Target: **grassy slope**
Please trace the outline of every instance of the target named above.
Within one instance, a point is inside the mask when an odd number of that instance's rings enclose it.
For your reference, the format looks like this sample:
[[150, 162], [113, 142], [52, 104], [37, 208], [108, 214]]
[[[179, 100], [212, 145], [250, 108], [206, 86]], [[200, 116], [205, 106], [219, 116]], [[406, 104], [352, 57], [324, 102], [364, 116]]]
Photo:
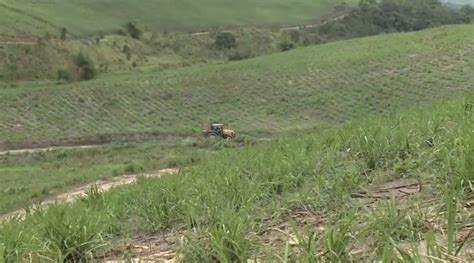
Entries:
[[[332, 13], [333, 7], [343, 1], [325, 0], [310, 1], [302, 0], [256, 0], [252, 1], [244, 0], [235, 1], [229, 0], [182, 0], [178, 1], [172, 0], [163, 0], [155, 1], [145, 0], [139, 2], [128, 0], [104, 0], [96, 1], [92, 0], [72, 1], [25, 1], [4, 0], [0, 2], [0, 17], [10, 16], [10, 19], [0, 18], [0, 29], [11, 31], [24, 31], [43, 32], [65, 27], [71, 32], [82, 34], [101, 31], [109, 31], [119, 28], [129, 21], [133, 21], [153, 31], [180, 29], [196, 29], [223, 26], [301, 23]], [[35, 21], [38, 26], [32, 25], [31, 21]]]
[[417, 103], [472, 89], [474, 81], [473, 65], [474, 39], [474, 25], [449, 26], [413, 33], [393, 34], [333, 43], [294, 50], [289, 52], [221, 65], [205, 65], [179, 70], [156, 73], [114, 75], [93, 81], [57, 86], [22, 86], [0, 90], [0, 103], [2, 107], [0, 118], [0, 143], [39, 143], [70, 139], [93, 138], [116, 134], [150, 133], [165, 134], [196, 134], [207, 120], [225, 122], [242, 134], [270, 133], [313, 126], [322, 123], [335, 123], [361, 117], [371, 113], [382, 113]]
[[[419, 262], [427, 256], [446, 259], [461, 247], [455, 256], [468, 262], [473, 261], [472, 241], [466, 233], [468, 225], [474, 218], [473, 207], [465, 206], [467, 198], [472, 198], [474, 166], [473, 152], [474, 148], [474, 97], [471, 95], [428, 106], [418, 107], [387, 118], [372, 118], [347, 124], [341, 127], [310, 132], [288, 137], [267, 145], [236, 150], [230, 150], [211, 155], [199, 165], [183, 171], [178, 175], [140, 181], [137, 185], [114, 190], [106, 195], [93, 194], [84, 200], [72, 205], [54, 207], [45, 212], [33, 213], [23, 222], [3, 223], [0, 228], [4, 235], [0, 235], [0, 257], [13, 259], [25, 256], [27, 252], [36, 251], [31, 256], [38, 254], [62, 261], [64, 257], [87, 257], [110, 239], [130, 233], [179, 230], [188, 234], [184, 237], [177, 236], [185, 262], [233, 261], [256, 257], [274, 262], [361, 261], [405, 262], [411, 257], [412, 262]], [[352, 198], [350, 194], [362, 191], [369, 197], [371, 187], [399, 178], [415, 179], [423, 186], [421, 192], [389, 200]], [[295, 244], [290, 237], [299, 239]], [[427, 242], [419, 246], [421, 239]]]
[[[209, 145], [201, 141], [189, 139], [181, 143], [171, 140], [141, 144], [120, 144], [85, 150], [74, 150], [56, 151], [45, 153], [0, 156], [0, 172], [2, 189], [0, 193], [0, 214], [31, 205], [35, 202], [43, 201], [52, 195], [62, 193], [72, 186], [82, 185], [102, 179], [120, 175], [147, 172], [172, 167], [178, 167], [191, 164], [200, 158], [201, 152], [216, 149], [217, 145]], [[233, 146], [238, 145], [235, 143], [227, 146]]]

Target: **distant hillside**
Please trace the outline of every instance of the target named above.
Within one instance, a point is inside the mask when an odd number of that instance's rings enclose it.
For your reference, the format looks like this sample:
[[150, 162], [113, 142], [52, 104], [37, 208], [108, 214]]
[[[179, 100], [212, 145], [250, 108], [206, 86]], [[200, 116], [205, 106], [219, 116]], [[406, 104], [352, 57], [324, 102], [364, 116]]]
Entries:
[[335, 123], [365, 116], [372, 113], [384, 113], [402, 107], [474, 89], [474, 25], [444, 27], [412, 33], [391, 34], [332, 43], [221, 65], [207, 65], [163, 72], [141, 74], [137, 73], [114, 75], [100, 79], [68, 85], [26, 84], [17, 87], [0, 89], [0, 103], [2, 110], [0, 117], [0, 143], [46, 143], [96, 138], [119, 135], [153, 134], [166, 135], [189, 135], [198, 134], [203, 124], [210, 120], [224, 122], [244, 134], [255, 134], [270, 133], [314, 126], [321, 123]]
[[440, 2], [453, 5], [460, 6], [465, 5], [469, 5], [474, 6], [474, 0], [441, 0]]
[[[142, 0], [138, 1], [126, 0], [87, 0], [75, 1], [71, 0], [61, 1], [52, 0], [32, 1], [0, 0], [0, 33], [15, 34], [21, 32], [57, 32], [60, 28], [65, 27], [71, 32], [78, 34], [83, 34], [101, 31], [111, 31], [120, 28], [127, 22], [131, 21], [135, 22], [140, 26], [153, 31], [176, 30], [197, 30], [211, 27], [272, 24], [288, 24], [301, 23], [320, 18], [333, 12], [333, 8], [343, 2], [343, 0], [251, 0], [241, 0], [237, 1], [229, 0]], [[356, 0], [346, 0], [345, 3], [356, 3]]]

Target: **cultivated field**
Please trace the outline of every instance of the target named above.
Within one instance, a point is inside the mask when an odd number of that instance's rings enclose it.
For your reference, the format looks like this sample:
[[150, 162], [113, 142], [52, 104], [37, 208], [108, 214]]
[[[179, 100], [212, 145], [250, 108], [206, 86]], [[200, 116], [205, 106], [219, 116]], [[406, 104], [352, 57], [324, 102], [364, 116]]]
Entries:
[[[208, 29], [214, 27], [228, 27], [271, 24], [289, 24], [302, 23], [317, 19], [332, 13], [334, 7], [344, 1], [340, 0], [270, 0], [237, 1], [227, 0], [202, 0], [198, 1], [190, 0], [179, 1], [169, 0], [161, 0], [157, 1], [145, 0], [139, 2], [124, 0], [104, 0], [58, 1], [54, 0], [36, 1], [29, 1], [1, 0], [0, 5], [0, 33], [15, 34], [26, 32], [33, 33], [58, 32], [60, 28], [65, 27], [73, 34], [79, 35], [100, 32], [98, 31], [110, 32], [122, 27], [126, 22], [135, 22], [152, 31], [177, 30], [195, 30]], [[350, 0], [345, 3], [357, 3], [354, 0]]]
[[[281, 25], [313, 23], [331, 13], [343, 1], [223, 0], [138, 0], [25, 1], [0, 0], [0, 123], [0, 262], [95, 262], [136, 259], [187, 262], [423, 262], [474, 262], [474, 24], [444, 26], [410, 33], [393, 33], [329, 43], [324, 42], [384, 32], [416, 30], [441, 24], [468, 23], [471, 14], [426, 7], [427, 1], [402, 2], [407, 5], [360, 5], [360, 10], [304, 30], [280, 30]], [[237, 131], [237, 138], [230, 140], [203, 138], [202, 129], [217, 121]], [[237, 44], [229, 49], [216, 45], [217, 29], [231, 28]], [[140, 39], [134, 39], [129, 32], [114, 32], [131, 21], [143, 31]], [[98, 73], [91, 81], [75, 77], [95, 67]], [[371, 11], [381, 7], [387, 9], [383, 20]], [[58, 37], [63, 26], [69, 30], [62, 40]], [[418, 10], [428, 11], [417, 21]], [[440, 18], [425, 24], [432, 14]], [[54, 150], [31, 148], [62, 146]], [[400, 7], [414, 12], [395, 12]], [[211, 32], [192, 34], [200, 29]], [[62, 78], [59, 73], [75, 75]]]
[[388, 118], [370, 118], [335, 128], [316, 130], [299, 134], [265, 145], [210, 154], [198, 165], [159, 179], [141, 179], [137, 185], [125, 187], [103, 194], [91, 189], [86, 197], [76, 203], [50, 206], [48, 210], [33, 211], [23, 220], [1, 224], [0, 257], [9, 260], [24, 258], [57, 261], [85, 259], [97, 260], [138, 257], [144, 259], [179, 259], [185, 262], [232, 262], [250, 259], [283, 262], [351, 261], [418, 262], [426, 259], [463, 261], [468, 262], [474, 261], [473, 240], [474, 200], [472, 184], [474, 169], [473, 151], [474, 147], [474, 97], [470, 95], [427, 106], [417, 107]]
[[336, 123], [362, 117], [372, 113], [387, 113], [399, 108], [470, 90], [473, 82], [474, 25], [448, 26], [415, 33], [393, 34], [333, 43], [300, 49], [273, 55], [221, 65], [200, 65], [184, 69], [153, 73], [109, 75], [96, 80], [67, 85], [20, 84], [16, 87], [0, 89], [0, 102], [2, 109], [0, 120], [0, 144], [5, 148], [66, 142], [91, 141], [106, 141], [110, 139], [125, 137], [151, 137], [158, 138], [169, 135], [197, 135], [205, 123], [215, 121], [225, 122], [242, 134], [260, 136], [327, 123]]

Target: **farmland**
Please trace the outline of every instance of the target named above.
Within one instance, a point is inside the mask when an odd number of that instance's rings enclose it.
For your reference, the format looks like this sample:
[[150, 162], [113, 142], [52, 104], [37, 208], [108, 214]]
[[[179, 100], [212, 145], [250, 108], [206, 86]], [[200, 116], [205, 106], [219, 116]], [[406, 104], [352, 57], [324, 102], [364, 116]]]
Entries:
[[[319, 0], [315, 1], [295, 0], [290, 1], [280, 0], [267, 1], [263, 0], [246, 1], [216, 0], [203, 0], [199, 1], [183, 0], [179, 1], [169, 0], [153, 1], [149, 0], [141, 1], [139, 5], [132, 1], [122, 0], [106, 0], [58, 1], [54, 0], [42, 1], [25, 1], [4, 0], [0, 2], [0, 32], [8, 34], [28, 33], [41, 34], [48, 32], [58, 32], [60, 28], [65, 27], [75, 35], [84, 35], [101, 31], [106, 32], [111, 32], [120, 28], [127, 22], [135, 22], [151, 31], [180, 30], [199, 30], [220, 27], [230, 27], [272, 24], [276, 25], [304, 23], [330, 14], [335, 6], [343, 2], [338, 0]], [[351, 3], [357, 3], [352, 0], [344, 2]]]
[[[48, 210], [32, 211], [25, 219], [1, 224], [0, 244], [4, 244], [0, 256], [9, 259], [28, 257], [34, 260], [41, 258], [56, 261], [84, 258], [108, 259], [141, 257], [156, 260], [178, 257], [184, 262], [222, 261], [257, 259], [288, 262], [342, 261], [403, 260], [419, 261], [426, 258], [473, 260], [472, 234], [473, 206], [472, 186], [473, 162], [473, 96], [468, 95], [402, 111], [389, 118], [372, 117], [333, 128], [307, 131], [283, 138], [269, 144], [209, 154], [196, 166], [182, 170], [179, 174], [156, 179], [142, 179], [136, 185], [114, 189], [105, 195], [90, 190], [88, 196], [73, 204], [52, 205]], [[115, 249], [109, 253], [111, 245]]]
[[[156, 262], [474, 262], [474, 40], [474, 9], [454, 9], [423, 0], [370, 2], [348, 1], [349, 5], [338, 6], [342, 1], [287, 1], [147, 0], [24, 1], [0, 0], [0, 262], [133, 262], [142, 260]], [[202, 130], [217, 121], [238, 132], [235, 139], [205, 137]], [[302, 28], [284, 26], [301, 23], [319, 23]]]
[[[106, 75], [96, 80], [64, 85], [44, 85], [39, 82], [21, 83], [17, 86], [0, 89], [0, 99], [4, 108], [0, 119], [3, 148], [12, 148], [67, 143], [119, 141], [123, 140], [152, 141], [148, 143], [124, 145], [120, 143], [91, 150], [63, 151], [15, 156], [2, 156], [0, 170], [5, 181], [5, 189], [1, 194], [0, 212], [27, 206], [78, 185], [123, 174], [147, 172], [162, 168], [188, 165], [198, 162], [208, 150], [246, 145], [259, 138], [277, 137], [318, 126], [323, 130], [328, 126], [377, 114], [392, 115], [401, 108], [471, 91], [473, 81], [472, 40], [473, 26], [462, 26], [450, 26], [413, 33], [394, 34], [333, 43], [221, 65], [208, 65], [168, 71], [158, 74], [151, 72]], [[223, 121], [239, 132], [239, 142], [214, 145], [196, 138], [204, 124], [210, 121]]]
[[199, 133], [204, 124], [210, 121], [222, 121], [243, 134], [259, 137], [296, 129], [306, 128], [325, 123], [334, 124], [375, 113], [385, 113], [424, 101], [471, 90], [474, 76], [472, 71], [474, 44], [472, 36], [474, 29], [472, 25], [459, 26], [447, 26], [415, 33], [393, 34], [332, 43], [221, 65], [202, 65], [156, 73], [150, 71], [140, 74], [112, 74], [90, 81], [64, 85], [26, 83], [0, 89], [0, 101], [3, 113], [0, 117], [0, 143], [5, 149], [18, 145], [44, 145], [56, 142], [71, 143], [85, 141], [98, 141], [121, 136], [149, 136], [160, 137], [170, 135], [194, 136]]

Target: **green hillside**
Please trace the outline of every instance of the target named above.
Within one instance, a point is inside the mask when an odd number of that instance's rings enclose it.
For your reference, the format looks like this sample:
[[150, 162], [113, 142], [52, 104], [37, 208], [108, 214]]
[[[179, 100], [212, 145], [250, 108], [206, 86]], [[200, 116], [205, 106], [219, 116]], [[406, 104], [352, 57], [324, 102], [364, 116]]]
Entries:
[[352, 122], [341, 127], [301, 133], [264, 145], [224, 151], [207, 156], [199, 165], [184, 169], [178, 174], [158, 179], [142, 179], [136, 185], [115, 189], [104, 195], [91, 189], [86, 197], [73, 204], [52, 206], [48, 210], [32, 212], [23, 220], [0, 223], [0, 259], [14, 262], [28, 259], [33, 262], [46, 259], [51, 261], [110, 260], [138, 258], [149, 260], [178, 259], [178, 262], [245, 262], [249, 259], [262, 262], [422, 262], [426, 260], [468, 262], [474, 260], [473, 240], [474, 200], [473, 192], [474, 156], [474, 97], [470, 95], [427, 106], [414, 108], [388, 118], [372, 118]]
[[[334, 7], [344, 1], [340, 0], [316, 0], [312, 1], [302, 0], [235, 0], [160, 0], [156, 1], [146, 0], [139, 1], [123, 0], [87, 0], [75, 1], [71, 0], [61, 1], [52, 0], [42, 1], [30, 1], [0, 0], [0, 32], [7, 33], [30, 32], [55, 32], [64, 27], [76, 34], [80, 34], [104, 31], [108, 32], [120, 28], [127, 22], [132, 21], [152, 31], [175, 30], [197, 30], [211, 27], [274, 24], [290, 24], [307, 22], [332, 13]], [[344, 2], [353, 3], [357, 2], [352, 0]]]
[[10, 144], [50, 143], [71, 140], [98, 139], [116, 135], [195, 135], [209, 121], [220, 121], [228, 124], [242, 134], [260, 135], [310, 127], [323, 123], [336, 123], [365, 116], [372, 113], [385, 113], [403, 107], [462, 92], [472, 90], [474, 81], [474, 25], [444, 27], [413, 33], [393, 34], [352, 40], [299, 49], [274, 55], [220, 65], [202, 65], [174, 71], [109, 75], [105, 78], [68, 85], [55, 85], [21, 84], [17, 87], [0, 89], [0, 103], [2, 107], [0, 118], [0, 143], [6, 148]]

